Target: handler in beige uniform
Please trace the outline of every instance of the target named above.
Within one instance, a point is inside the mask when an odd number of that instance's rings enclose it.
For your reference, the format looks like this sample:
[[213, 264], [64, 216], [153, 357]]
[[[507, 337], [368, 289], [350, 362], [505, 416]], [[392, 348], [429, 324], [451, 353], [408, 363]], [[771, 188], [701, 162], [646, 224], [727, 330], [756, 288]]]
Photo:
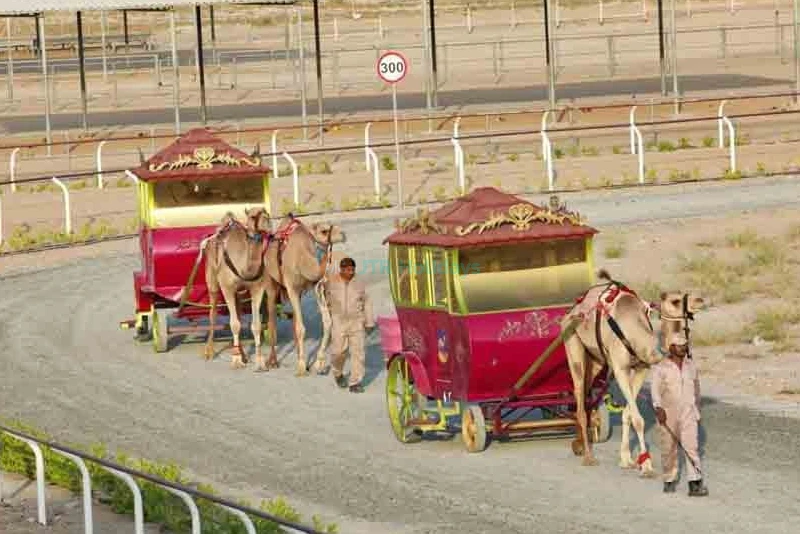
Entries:
[[[349, 391], [355, 393], [363, 392], [362, 382], [365, 371], [365, 328], [371, 331], [375, 326], [371, 301], [362, 282], [354, 279], [356, 263], [352, 258], [346, 257], [340, 261], [340, 272], [326, 280], [324, 284], [327, 301], [331, 311], [331, 368], [337, 384], [343, 388], [349, 386]], [[349, 348], [351, 358], [351, 371], [348, 383], [343, 374], [343, 369], [346, 356], [345, 351]]]
[[700, 420], [700, 388], [698, 371], [692, 359], [685, 357], [688, 353], [688, 345], [686, 337], [677, 332], [669, 340], [669, 355], [653, 368], [651, 391], [652, 401], [660, 427], [662, 465], [664, 476], [664, 492], [674, 492], [677, 484], [678, 466], [677, 461], [678, 439], [685, 451], [688, 483], [690, 496], [707, 496], [709, 491], [703, 485], [700, 460], [698, 452], [698, 424]]

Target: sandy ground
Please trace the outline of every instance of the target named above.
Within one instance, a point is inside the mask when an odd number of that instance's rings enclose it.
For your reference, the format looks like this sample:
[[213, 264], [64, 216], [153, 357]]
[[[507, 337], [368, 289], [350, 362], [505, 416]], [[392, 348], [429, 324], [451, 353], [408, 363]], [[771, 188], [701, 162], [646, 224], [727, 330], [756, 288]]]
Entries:
[[[375, 333], [369, 338], [367, 392], [357, 397], [336, 390], [329, 377], [293, 378], [290, 324], [279, 325], [281, 369], [265, 374], [230, 370], [225, 356], [211, 363], [202, 362], [199, 344], [182, 342], [161, 356], [131, 341], [129, 332], [116, 330], [116, 321], [131, 314], [131, 271], [139, 266], [133, 241], [4, 259], [0, 291], [5, 304], [0, 312], [0, 400], [5, 415], [30, 421], [60, 439], [76, 442], [103, 441], [113, 449], [162, 461], [174, 460], [229, 495], [256, 498], [284, 495], [308, 517], [314, 512], [339, 523], [341, 532], [441, 533], [530, 532], [531, 521], [547, 532], [639, 532], [643, 525], [681, 525], [681, 531], [772, 533], [793, 531], [799, 517], [793, 504], [798, 487], [796, 434], [800, 429], [800, 406], [795, 397], [773, 398], [777, 388], [798, 387], [796, 352], [768, 354], [771, 345], [755, 347], [760, 357], [746, 362], [733, 356], [745, 346], [695, 347], [704, 374], [704, 467], [712, 494], [706, 501], [687, 500], [683, 492], [667, 499], [661, 495], [659, 481], [644, 481], [617, 468], [618, 426], [611, 441], [596, 447], [601, 466], [584, 469], [570, 452], [568, 439], [491, 445], [482, 455], [466, 455], [459, 438], [407, 446], [394, 441], [384, 409], [382, 358]], [[795, 214], [800, 181], [778, 178], [727, 184], [679, 185], [642, 191], [576, 193], [562, 197], [601, 230], [596, 261], [636, 288], [650, 281], [666, 286], [689, 287], [674, 278], [672, 260], [678, 251], [694, 253], [697, 241], [723, 239], [747, 227], [782, 235], [800, 221]], [[369, 221], [360, 214], [344, 214], [341, 222], [351, 241], [343, 250], [359, 260], [385, 257], [380, 240], [390, 232], [395, 210]], [[698, 337], [721, 324], [734, 329], [733, 307], [719, 303], [696, 318]], [[363, 273], [379, 314], [392, 312], [384, 275]], [[318, 318], [309, 305], [309, 353], [313, 353], [319, 333]], [[619, 259], [604, 259], [604, 250], [623, 236], [626, 253]], [[655, 449], [658, 469], [657, 437], [648, 418], [648, 441]], [[752, 295], [742, 305], [758, 307], [758, 295]], [[648, 416], [646, 393], [639, 402]]]

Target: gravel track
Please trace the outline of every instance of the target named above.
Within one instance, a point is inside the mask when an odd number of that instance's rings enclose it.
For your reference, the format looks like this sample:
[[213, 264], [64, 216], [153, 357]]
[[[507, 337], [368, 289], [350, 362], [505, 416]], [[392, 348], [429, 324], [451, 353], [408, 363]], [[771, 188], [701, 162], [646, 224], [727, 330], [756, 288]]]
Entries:
[[[314, 512], [339, 523], [342, 533], [571, 533], [636, 532], [656, 526], [665, 531], [776, 533], [795, 531], [800, 515], [794, 497], [800, 489], [799, 418], [757, 412], [740, 404], [707, 398], [703, 413], [707, 455], [705, 463], [711, 496], [704, 500], [687, 499], [684, 484], [677, 495], [664, 497], [658, 480], [644, 480], [617, 467], [619, 428], [608, 443], [596, 447], [601, 466], [587, 469], [571, 453], [567, 439], [492, 444], [483, 454], [467, 455], [459, 439], [402, 446], [392, 436], [384, 406], [382, 361], [376, 333], [369, 338], [367, 392], [360, 396], [338, 391], [330, 377], [294, 378], [290, 324], [280, 324], [282, 368], [265, 374], [230, 370], [226, 356], [205, 364], [197, 343], [185, 343], [160, 356], [153, 353], [150, 345], [135, 345], [129, 331], [117, 331], [117, 321], [130, 316], [132, 308], [132, 270], [139, 267], [133, 241], [128, 252], [117, 252], [53, 268], [43, 267], [8, 273], [0, 279], [0, 405], [3, 417], [24, 419], [52, 434], [57, 441], [84, 443], [99, 441], [138, 456], [161, 461], [175, 460], [229, 496], [244, 496], [253, 499], [285, 495], [308, 517]], [[677, 217], [690, 217], [758, 207], [800, 204], [800, 180], [775, 178], [756, 182], [673, 186], [641, 192], [606, 191], [562, 196], [602, 231], [608, 226]], [[391, 231], [392, 218], [385, 216], [375, 221], [343, 221], [349, 240], [345, 250], [359, 262], [386, 256], [379, 241]], [[379, 314], [392, 310], [385, 275], [365, 273]], [[308, 352], [313, 355], [320, 329], [317, 315], [307, 306], [310, 317]], [[659, 468], [657, 437], [649, 419], [647, 436]]]

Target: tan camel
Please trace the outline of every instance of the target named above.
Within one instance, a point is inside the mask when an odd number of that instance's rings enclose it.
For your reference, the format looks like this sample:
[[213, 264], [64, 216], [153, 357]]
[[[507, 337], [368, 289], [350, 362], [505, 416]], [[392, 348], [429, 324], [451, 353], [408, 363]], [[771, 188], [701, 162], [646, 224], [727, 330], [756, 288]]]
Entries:
[[[597, 276], [608, 283], [592, 287], [562, 320], [562, 330], [575, 319], [580, 319], [579, 327], [564, 341], [577, 403], [578, 436], [574, 444], [576, 454], [583, 454], [583, 465], [596, 465], [588, 435], [588, 420], [585, 405], [588, 389], [597, 375], [607, 364], [626, 400], [626, 405], [622, 414], [622, 441], [620, 449], [620, 466], [625, 468], [640, 467], [643, 476], [651, 477], [655, 474], [644, 437], [644, 420], [639, 411], [636, 401], [650, 367], [662, 359], [658, 346], [658, 340], [650, 320], [651, 304], [644, 301], [624, 285], [613, 280], [605, 270], [601, 270]], [[629, 429], [630, 425], [636, 430], [640, 453], [637, 460], [633, 461], [630, 449]], [[702, 298], [691, 296], [690, 300], [695, 303], [703, 303]], [[665, 309], [671, 309], [671, 302], [667, 302]]]
[[232, 213], [226, 214], [219, 229], [203, 243], [206, 257], [206, 269], [205, 276], [210, 301], [209, 320], [209, 332], [204, 353], [207, 360], [212, 358], [214, 353], [214, 325], [216, 318], [217, 294], [221, 291], [230, 315], [230, 326], [233, 336], [233, 357], [231, 365], [234, 369], [244, 367], [247, 362], [246, 354], [241, 350], [240, 339], [241, 322], [238, 315], [237, 294], [242, 290], [249, 292], [251, 299], [251, 329], [255, 344], [257, 370], [266, 370], [261, 348], [261, 305], [264, 294], [269, 284], [269, 277], [266, 271], [265, 254], [272, 234], [269, 215], [263, 207], [256, 207], [245, 210], [246, 221], [244, 225], [236, 219]]
[[666, 354], [667, 348], [664, 341], [669, 338], [671, 334], [681, 331], [685, 334], [690, 322], [694, 319], [694, 314], [707, 308], [712, 304], [702, 297], [693, 293], [667, 292], [661, 292], [660, 297], [659, 308], [658, 309], [661, 321], [661, 327], [659, 343], [659, 347], [662, 354]]
[[296, 376], [304, 376], [308, 374], [308, 367], [304, 343], [306, 331], [301, 308], [301, 296], [310, 288], [315, 287], [314, 295], [323, 320], [323, 333], [315, 364], [318, 373], [323, 375], [326, 370], [325, 352], [330, 335], [330, 315], [319, 287], [325, 273], [321, 265], [324, 254], [330, 251], [334, 244], [345, 242], [346, 236], [338, 226], [327, 223], [304, 224], [290, 213], [277, 229], [267, 252], [267, 269], [270, 279], [267, 289], [267, 302], [271, 351], [268, 364], [277, 367], [276, 342], [276, 310], [279, 294], [285, 293], [292, 307], [295, 344], [297, 352]]

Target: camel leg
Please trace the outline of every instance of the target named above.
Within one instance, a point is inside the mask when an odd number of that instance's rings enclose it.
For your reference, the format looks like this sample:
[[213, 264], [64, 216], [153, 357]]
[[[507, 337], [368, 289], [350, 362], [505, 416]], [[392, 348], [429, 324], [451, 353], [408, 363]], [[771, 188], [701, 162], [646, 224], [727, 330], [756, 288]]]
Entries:
[[238, 310], [236, 306], [236, 292], [235, 287], [228, 287], [224, 286], [221, 288], [230, 316], [230, 326], [233, 337], [233, 345], [232, 349], [233, 355], [231, 363], [231, 367], [235, 369], [246, 366], [243, 360], [240, 342], [240, 336], [241, 324], [238, 315]]
[[327, 372], [326, 365], [326, 350], [330, 340], [331, 333], [330, 329], [331, 325], [331, 317], [327, 302], [325, 299], [323, 287], [319, 286], [315, 288], [315, 295], [322, 320], [323, 330], [318, 351], [317, 353], [315, 366], [317, 374], [324, 374]]
[[614, 369], [614, 373], [617, 378], [617, 382], [626, 400], [629, 420], [636, 432], [639, 444], [640, 455], [637, 464], [641, 465], [642, 469], [642, 475], [649, 477], [653, 474], [652, 462], [644, 439], [644, 420], [639, 411], [636, 401], [636, 396], [634, 393], [634, 385], [638, 383], [640, 388], [646, 372], [646, 368], [634, 371], [633, 376], [621, 368], [619, 364], [613, 363]]
[[620, 457], [619, 466], [624, 469], [630, 469], [638, 467], [632, 458], [630, 444], [630, 428], [632, 423], [630, 407], [627, 403], [621, 414], [622, 424], [622, 429], [620, 447]]
[[277, 339], [277, 300], [279, 287], [274, 286], [268, 286], [267, 291], [268, 334], [270, 346], [270, 356], [266, 366], [269, 368], [273, 367], [278, 369], [279, 363], [277, 359], [276, 349]]
[[209, 331], [204, 351], [204, 356], [206, 360], [211, 360], [214, 355], [214, 328], [216, 317], [217, 293], [219, 289], [215, 279], [212, 277], [206, 277], [210, 280], [207, 282], [209, 297], [209, 303], [210, 307], [209, 312]]
[[570, 371], [572, 378], [577, 411], [576, 415], [578, 435], [576, 439], [577, 445], [582, 445], [584, 466], [592, 466], [597, 465], [597, 461], [593, 456], [590, 442], [588, 438], [588, 417], [586, 409], [586, 399], [585, 395], [587, 376], [589, 369], [587, 364], [588, 356], [587, 350], [577, 335], [573, 335], [564, 343], [568, 359]]
[[251, 304], [252, 316], [251, 327], [254, 340], [256, 359], [256, 372], [268, 370], [264, 360], [261, 344], [262, 344], [262, 330], [261, 305], [263, 300], [264, 290], [263, 286], [256, 289], [251, 289]]
[[287, 290], [289, 298], [294, 314], [293, 321], [295, 342], [297, 354], [297, 359], [295, 376], [305, 376], [308, 374], [306, 357], [304, 343], [306, 333], [304, 323], [299, 294], [293, 287], [288, 287]]

